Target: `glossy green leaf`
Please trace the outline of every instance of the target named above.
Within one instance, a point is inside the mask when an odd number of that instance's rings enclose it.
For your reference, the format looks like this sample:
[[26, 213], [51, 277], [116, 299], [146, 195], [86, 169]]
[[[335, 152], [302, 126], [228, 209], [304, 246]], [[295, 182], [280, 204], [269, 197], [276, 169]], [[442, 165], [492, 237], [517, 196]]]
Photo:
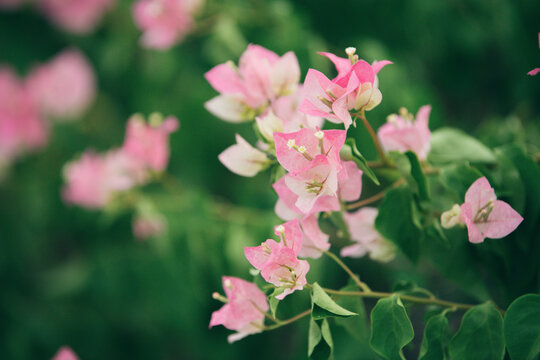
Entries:
[[424, 335], [419, 356], [419, 360], [443, 360], [448, 358], [446, 349], [449, 337], [449, 333], [448, 320], [444, 313], [440, 313], [429, 318], [424, 331]]
[[308, 339], [308, 356], [312, 359], [328, 359], [332, 357], [333, 349], [334, 346], [329, 325], [326, 319], [322, 320], [320, 327], [315, 320], [311, 317], [310, 323]]
[[334, 316], [345, 317], [353, 316], [358, 315], [338, 305], [325, 291], [315, 282], [312, 289], [312, 318], [316, 319], [316, 320]]
[[494, 163], [496, 159], [492, 151], [479, 141], [460, 130], [452, 128], [442, 128], [433, 132], [431, 138], [431, 149], [428, 156], [429, 161], [435, 163], [447, 163], [457, 161], [466, 161], [482, 163]]
[[380, 185], [380, 183], [372, 169], [367, 165], [367, 161], [358, 149], [354, 138], [347, 139], [345, 144], [342, 148], [340, 154], [344, 160], [354, 161], [359, 168], [363, 171], [365, 175], [369, 177], [376, 185]]
[[516, 299], [509, 307], [505, 315], [504, 322], [504, 336], [510, 357], [514, 360], [534, 360], [540, 358], [540, 295], [536, 294], [527, 294]]
[[449, 350], [450, 359], [471, 360], [493, 360], [502, 359], [504, 356], [503, 320], [501, 315], [490, 301], [481, 305], [476, 306], [467, 311], [463, 317], [459, 330], [450, 341]]
[[391, 297], [380, 299], [372, 311], [371, 316], [371, 332], [370, 345], [377, 353], [390, 360], [400, 360], [405, 359], [402, 352], [402, 348], [412, 340], [414, 336], [413, 328], [406, 311], [401, 301], [398, 296], [394, 295]]
[[423, 234], [416, 218], [412, 194], [410, 189], [406, 187], [398, 187], [388, 191], [379, 207], [379, 212], [374, 225], [379, 233], [396, 244], [404, 254], [408, 256], [410, 260], [416, 263], [420, 254], [420, 242]]

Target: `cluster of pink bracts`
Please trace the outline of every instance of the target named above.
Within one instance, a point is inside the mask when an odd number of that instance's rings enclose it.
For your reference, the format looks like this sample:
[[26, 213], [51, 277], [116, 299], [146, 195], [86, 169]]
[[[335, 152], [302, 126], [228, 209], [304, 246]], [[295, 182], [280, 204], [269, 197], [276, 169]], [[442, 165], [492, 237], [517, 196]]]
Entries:
[[[317, 258], [330, 248], [329, 236], [319, 229], [319, 217], [321, 213], [343, 210], [343, 204], [360, 199], [362, 184], [362, 172], [353, 161], [343, 161], [339, 154], [345, 142], [349, 126], [355, 123], [355, 116], [362, 116], [381, 102], [383, 96], [378, 88], [377, 73], [391, 61], [376, 61], [371, 64], [359, 59], [354, 48], [345, 49], [349, 58], [341, 58], [329, 53], [320, 53], [334, 62], [338, 75], [331, 80], [317, 70], [309, 69], [303, 85], [298, 83], [300, 71], [295, 55], [290, 52], [280, 57], [274, 53], [257, 45], [250, 45], [240, 59], [238, 67], [229, 62], [216, 66], [206, 74], [207, 81], [221, 94], [206, 103], [207, 109], [221, 119], [231, 122], [255, 121], [259, 140], [256, 148], [237, 134], [236, 143], [220, 154], [219, 159], [230, 171], [243, 176], [252, 176], [278, 162], [286, 173], [272, 185], [278, 196], [275, 211], [280, 218], [289, 221], [275, 228], [275, 234], [280, 238], [280, 242], [270, 239], [258, 246], [245, 248], [245, 257], [265, 280], [276, 287], [275, 297], [279, 300], [305, 286], [309, 263], [301, 258]], [[464, 203], [443, 214], [441, 221], [446, 228], [460, 223], [467, 226], [470, 241], [474, 243], [482, 242], [485, 237], [500, 238], [512, 232], [523, 218], [507, 204], [497, 199], [486, 178], [482, 178], [475, 182], [468, 191]], [[230, 342], [261, 331], [268, 305], [265, 294], [253, 284], [237, 278], [223, 277], [223, 284], [227, 298], [215, 293], [213, 297], [227, 304], [212, 315], [210, 326], [221, 325], [238, 332], [229, 337]], [[385, 151], [413, 152], [424, 162], [429, 154], [431, 133], [428, 124], [431, 107], [427, 105], [420, 108], [415, 118], [404, 109], [397, 114], [389, 115], [385, 124], [378, 129], [377, 137]], [[354, 244], [341, 248], [341, 256], [361, 257], [368, 254], [373, 259], [380, 261], [392, 261], [396, 252], [395, 246], [379, 234], [373, 225], [378, 213], [376, 208], [364, 207], [354, 213], [343, 212], [343, 217]], [[325, 118], [334, 123], [343, 124], [345, 130], [321, 130]]]
[[64, 121], [77, 118], [83, 113], [94, 98], [95, 90], [94, 74], [91, 66], [80, 52], [73, 50], [66, 50], [46, 64], [36, 66], [24, 79], [20, 79], [10, 67], [0, 65], [0, 171], [25, 152], [39, 148], [45, 145], [48, 139], [49, 120]]
[[[139, 115], [135, 115], [130, 118], [127, 125], [125, 140], [121, 148], [112, 149], [103, 154], [96, 153], [92, 150], [88, 150], [78, 159], [66, 165], [64, 171], [66, 183], [62, 193], [64, 200], [69, 203], [92, 209], [99, 209], [108, 206], [118, 196], [135, 187], [150, 182], [152, 173], [164, 171], [169, 161], [169, 135], [177, 129], [179, 124], [177, 119], [171, 116], [164, 119], [158, 114], [152, 114], [148, 123]], [[165, 226], [163, 217], [152, 211], [146, 211], [144, 207], [138, 214], [134, 221], [133, 227], [135, 235], [139, 238], [145, 238], [162, 232]]]

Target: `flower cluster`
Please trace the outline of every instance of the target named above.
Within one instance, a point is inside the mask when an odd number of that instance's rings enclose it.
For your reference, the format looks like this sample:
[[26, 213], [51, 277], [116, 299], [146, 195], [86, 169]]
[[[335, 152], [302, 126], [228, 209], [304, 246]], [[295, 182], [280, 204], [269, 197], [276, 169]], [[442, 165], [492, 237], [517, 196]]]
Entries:
[[[169, 158], [169, 135], [178, 128], [178, 120], [171, 116], [164, 119], [160, 114], [151, 114], [148, 124], [141, 115], [133, 115], [128, 121], [125, 140], [122, 148], [114, 148], [103, 154], [96, 153], [92, 150], [85, 151], [79, 159], [66, 164], [64, 171], [66, 183], [62, 193], [64, 201], [90, 209], [101, 209], [111, 204], [120, 195], [137, 186], [143, 185], [151, 180], [152, 173], [161, 172], [166, 168]], [[136, 208], [141, 210], [133, 225], [135, 235], [140, 238], [155, 235], [163, 231], [165, 226], [162, 217], [154, 211], [146, 211], [149, 207], [143, 204], [136, 204]]]
[[139, 0], [133, 4], [133, 14], [136, 25], [143, 31], [141, 42], [144, 47], [165, 50], [182, 40], [185, 35], [193, 26], [193, 14], [200, 5], [202, 0]]
[[75, 50], [68, 50], [63, 52], [49, 62], [35, 67], [31, 71], [24, 79], [19, 78], [11, 68], [4, 66], [0, 66], [0, 171], [23, 153], [43, 146], [47, 143], [48, 137], [49, 120], [55, 120], [59, 121], [77, 118], [83, 113], [92, 101], [95, 91], [95, 77], [91, 66], [82, 54]]

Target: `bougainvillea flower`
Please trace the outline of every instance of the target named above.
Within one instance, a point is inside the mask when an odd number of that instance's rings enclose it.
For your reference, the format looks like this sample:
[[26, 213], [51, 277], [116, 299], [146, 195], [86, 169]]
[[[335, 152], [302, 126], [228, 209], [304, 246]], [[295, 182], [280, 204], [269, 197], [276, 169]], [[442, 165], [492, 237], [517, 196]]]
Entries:
[[135, 217], [132, 222], [132, 227], [133, 233], [137, 239], [142, 240], [147, 239], [151, 237], [157, 237], [163, 235], [167, 230], [167, 221], [165, 217], [160, 214], [153, 214], [149, 215], [143, 214], [145, 215], [139, 215]]
[[95, 76], [91, 66], [83, 54], [76, 50], [66, 50], [46, 64], [36, 67], [27, 78], [26, 85], [34, 100], [44, 114], [56, 118], [64, 119], [69, 118], [75, 118], [81, 115], [86, 109], [93, 99], [95, 94]]
[[110, 9], [116, 0], [38, 0], [38, 4], [42, 9], [46, 16], [50, 18], [56, 25], [70, 32], [80, 34], [88, 33], [94, 30], [101, 20], [106, 11]]
[[[527, 73], [528, 75], [533, 76], [534, 76], [540, 72], [540, 68], [536, 68], [532, 70]], [[538, 33], [538, 34], [539, 48], [540, 46], [540, 33]]]
[[66, 183], [62, 193], [65, 202], [88, 208], [101, 208], [107, 205], [112, 198], [114, 193], [128, 190], [136, 185], [143, 183], [145, 180], [145, 168], [139, 161], [119, 150], [113, 150], [103, 155], [94, 153], [93, 151], [86, 151], [79, 159], [67, 164], [64, 169], [64, 175]]
[[256, 121], [257, 127], [260, 133], [266, 141], [270, 143], [274, 141], [273, 136], [274, 132], [283, 132], [283, 121], [278, 117], [275, 114], [271, 109], [269, 111], [255, 119]]
[[346, 257], [362, 257], [368, 254], [371, 259], [383, 262], [388, 262], [394, 258], [397, 250], [394, 244], [380, 235], [374, 227], [374, 223], [378, 213], [377, 208], [365, 207], [353, 213], [344, 212], [344, 219], [346, 223], [352, 240], [355, 244], [345, 247], [341, 249], [341, 256]]
[[274, 133], [274, 138], [278, 162], [288, 171], [298, 171], [306, 168], [317, 155], [323, 155], [327, 157], [332, 164], [339, 170], [341, 167], [339, 153], [346, 139], [346, 132], [343, 130], [315, 130], [304, 128], [296, 132], [290, 133]]
[[420, 160], [425, 160], [430, 149], [430, 141], [431, 133], [428, 124], [431, 106], [425, 105], [420, 108], [416, 116], [416, 121], [403, 107], [399, 115], [393, 114], [388, 117], [387, 123], [380, 127], [378, 131], [378, 136], [383, 147], [387, 151], [396, 151], [405, 152], [410, 150], [416, 154]]
[[36, 105], [20, 79], [16, 76], [12, 69], [0, 66], [0, 157], [2, 157], [4, 163], [9, 162], [24, 151], [38, 148], [43, 146], [47, 142], [48, 134], [48, 128], [46, 122], [40, 115]]
[[386, 60], [375, 62], [371, 65], [363, 60], [359, 60], [354, 48], [348, 48], [349, 59], [342, 58], [330, 53], [319, 53], [329, 58], [334, 64], [338, 72], [338, 76], [331, 81], [324, 75], [316, 70], [310, 69], [305, 80], [306, 96], [300, 107], [300, 111], [310, 115], [324, 117], [333, 122], [343, 123], [346, 129], [350, 126], [352, 120], [349, 110], [364, 111], [371, 110], [381, 102], [382, 95], [378, 88], [377, 73], [385, 66], [392, 63]]
[[485, 238], [492, 238], [496, 239], [505, 237], [516, 229], [523, 219], [510, 205], [503, 201], [497, 199], [494, 190], [490, 185], [486, 178], [482, 177], [474, 182], [467, 191], [465, 197], [465, 203], [461, 205], [461, 220], [467, 226], [469, 241], [473, 243], [479, 243], [483, 242]]
[[329, 235], [328, 235], [321, 231], [318, 222], [318, 214], [310, 214], [301, 220], [301, 225], [304, 236], [302, 242], [302, 247], [298, 255], [302, 257], [319, 258], [322, 254], [322, 252], [326, 251], [330, 248]]
[[338, 195], [341, 200], [346, 201], [355, 201], [360, 197], [362, 188], [362, 175], [363, 173], [358, 167], [354, 161], [343, 161], [341, 170], [338, 174]]
[[275, 298], [281, 299], [296, 290], [302, 290], [304, 285], [307, 283], [305, 276], [309, 269], [309, 263], [304, 260], [299, 260], [297, 257], [302, 248], [303, 234], [297, 219], [295, 219], [276, 227], [276, 233], [282, 238], [280, 243], [270, 239], [256, 247], [247, 247], [244, 249], [246, 257], [252, 266], [261, 271], [261, 276], [268, 282], [283, 289], [283, 292]]
[[[254, 284], [235, 277], [222, 277], [223, 286], [227, 299], [227, 303], [220, 309], [212, 313], [209, 327], [218, 325], [222, 325], [231, 330], [238, 332], [228, 337], [229, 343], [239, 340], [248, 335], [261, 332], [264, 322], [264, 313], [268, 311], [269, 307], [266, 295]], [[215, 297], [219, 296], [217, 293]]]
[[281, 57], [274, 53], [260, 46], [251, 44], [243, 54], [240, 59], [238, 68], [231, 62], [224, 63], [216, 66], [206, 73], [205, 77], [212, 87], [221, 94], [205, 104], [206, 108], [215, 115], [227, 121], [236, 122], [253, 120], [257, 115], [262, 114], [269, 104], [277, 98], [291, 94], [295, 92], [299, 80], [300, 72], [296, 56], [291, 52], [287, 53]]
[[62, 346], [54, 356], [51, 360], [79, 360], [79, 357], [74, 353], [72, 349], [66, 346]]
[[319, 198], [326, 195], [333, 197], [337, 197], [338, 182], [336, 169], [327, 156], [321, 155], [317, 155], [305, 169], [285, 175], [285, 183], [290, 190], [299, 197], [295, 203], [297, 208], [305, 214], [309, 213]]
[[273, 112], [283, 123], [283, 130], [281, 131], [287, 133], [297, 131], [303, 128], [315, 129], [322, 127], [325, 119], [321, 117], [308, 115], [298, 110], [300, 103], [304, 98], [305, 91], [303, 85], [298, 85], [297, 91], [290, 95], [280, 97], [271, 104]]
[[236, 139], [237, 144], [231, 146], [222, 152], [218, 157], [221, 163], [234, 173], [243, 176], [250, 177], [254, 176], [259, 172], [267, 167], [269, 163], [269, 160], [266, 154], [250, 145], [247, 141], [237, 134]]
[[167, 49], [182, 40], [186, 33], [190, 31], [193, 26], [193, 14], [199, 6], [201, 1], [197, 0], [138, 0], [132, 7], [135, 23], [143, 32], [141, 40], [142, 45], [146, 47], [163, 50]]
[[169, 135], [178, 129], [179, 123], [176, 117], [170, 116], [164, 119], [160, 114], [155, 113], [149, 116], [148, 124], [141, 115], [133, 115], [128, 121], [125, 139], [122, 149], [125, 153], [135, 158], [151, 169], [157, 171], [163, 171], [167, 166], [170, 154], [169, 141]]

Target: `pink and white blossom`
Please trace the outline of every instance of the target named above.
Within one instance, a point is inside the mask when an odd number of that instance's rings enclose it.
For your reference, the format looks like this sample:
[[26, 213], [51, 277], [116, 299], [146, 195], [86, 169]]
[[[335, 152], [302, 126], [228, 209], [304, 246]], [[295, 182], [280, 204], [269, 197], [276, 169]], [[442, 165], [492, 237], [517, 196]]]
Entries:
[[141, 115], [133, 115], [128, 121], [125, 139], [122, 149], [123, 152], [135, 158], [140, 162], [145, 164], [149, 168], [155, 171], [164, 171], [168, 164], [170, 153], [169, 140], [169, 136], [179, 128], [179, 123], [177, 118], [173, 116], [169, 116], [164, 119], [160, 114], [155, 113], [151, 115], [150, 114], [148, 124]]
[[295, 219], [276, 227], [276, 233], [282, 238], [280, 243], [270, 239], [256, 247], [245, 247], [245, 255], [252, 266], [261, 271], [261, 276], [268, 282], [278, 287], [284, 289], [282, 293], [275, 297], [280, 300], [296, 290], [302, 290], [304, 285], [307, 284], [306, 275], [309, 270], [309, 263], [304, 260], [300, 260], [297, 258], [302, 248], [302, 244], [303, 234], [300, 228], [298, 220]]
[[76, 50], [68, 50], [63, 52], [48, 63], [35, 67], [26, 80], [26, 85], [35, 102], [46, 116], [50, 116], [59, 119], [72, 119], [81, 115], [91, 103], [95, 94], [95, 76], [91, 66], [83, 54]]
[[98, 26], [106, 12], [115, 4], [116, 0], [37, 0], [37, 3], [47, 17], [58, 26], [70, 32], [78, 34], [86, 34], [91, 32]]
[[70, 347], [64, 346], [62, 346], [54, 356], [51, 360], [79, 360], [79, 358], [73, 351]]
[[[467, 191], [465, 197], [465, 202], [460, 206], [459, 210], [455, 207], [441, 215], [441, 221], [446, 228], [455, 223], [461, 223], [466, 225], [468, 232], [469, 241], [472, 243], [482, 243], [486, 237], [495, 239], [502, 238], [513, 232], [522, 221], [522, 216], [513, 209], [510, 205], [503, 201], [498, 200], [493, 189], [486, 178], [482, 177], [474, 182]], [[460, 221], [454, 221], [458, 215]]]
[[283, 130], [281, 131], [287, 133], [297, 131], [303, 128], [316, 129], [321, 128], [324, 122], [324, 118], [316, 116], [307, 115], [299, 110], [299, 106], [305, 95], [305, 89], [303, 85], [298, 85], [297, 91], [292, 94], [280, 97], [271, 104], [273, 113], [282, 121]]
[[240, 58], [238, 68], [231, 62], [224, 63], [216, 66], [206, 73], [205, 77], [210, 84], [220, 95], [209, 101], [205, 105], [210, 112], [226, 121], [237, 122], [253, 120], [258, 115], [263, 113], [271, 102], [282, 96], [294, 93], [298, 84], [300, 72], [296, 56], [291, 51], [281, 57], [274, 53], [260, 46], [251, 44]]
[[[248, 335], [260, 332], [264, 322], [264, 313], [268, 311], [269, 307], [266, 295], [254, 284], [235, 277], [228, 277], [224, 276], [222, 279], [224, 289], [227, 299], [227, 303], [220, 309], [213, 313], [210, 322], [210, 327], [218, 325], [222, 325], [231, 330], [238, 332], [228, 337], [229, 344], [238, 340]], [[220, 294], [215, 294], [214, 297], [219, 298]]]
[[201, 0], [139, 0], [134, 3], [132, 8], [134, 19], [136, 24], [143, 32], [141, 42], [144, 47], [162, 50], [166, 50], [182, 40], [185, 35], [192, 29], [194, 23], [193, 18], [194, 13], [200, 5]]
[[378, 212], [377, 208], [364, 207], [353, 213], [344, 212], [344, 219], [349, 231], [352, 240], [355, 244], [342, 248], [341, 252], [341, 256], [346, 257], [362, 257], [368, 254], [371, 259], [378, 261], [387, 262], [394, 258], [397, 250], [394, 244], [380, 235], [375, 228], [374, 225]]
[[330, 53], [319, 53], [329, 58], [334, 64], [338, 72], [338, 76], [332, 80], [328, 79], [325, 75], [314, 69], [309, 70], [304, 82], [305, 94], [305, 99], [301, 104], [299, 110], [309, 115], [324, 117], [335, 123], [343, 123], [346, 129], [352, 124], [351, 110], [362, 112], [372, 109], [382, 101], [382, 95], [378, 88], [377, 73], [385, 66], [392, 63], [386, 60], [375, 62], [371, 65], [363, 60], [359, 60], [354, 48], [348, 48], [349, 59], [340, 58]]
[[231, 146], [222, 152], [218, 157], [221, 163], [234, 173], [243, 176], [250, 177], [254, 176], [259, 172], [267, 167], [269, 163], [269, 160], [266, 154], [262, 151], [257, 149], [249, 144], [247, 141], [237, 134], [236, 137], [236, 144]]
[[389, 116], [386, 123], [378, 129], [378, 136], [383, 147], [387, 151], [398, 151], [402, 152], [411, 151], [415, 153], [420, 160], [426, 160], [430, 147], [430, 143], [431, 133], [428, 124], [431, 106], [425, 105], [420, 108], [417, 113], [416, 119], [404, 109], [400, 110], [400, 115], [393, 114]]

